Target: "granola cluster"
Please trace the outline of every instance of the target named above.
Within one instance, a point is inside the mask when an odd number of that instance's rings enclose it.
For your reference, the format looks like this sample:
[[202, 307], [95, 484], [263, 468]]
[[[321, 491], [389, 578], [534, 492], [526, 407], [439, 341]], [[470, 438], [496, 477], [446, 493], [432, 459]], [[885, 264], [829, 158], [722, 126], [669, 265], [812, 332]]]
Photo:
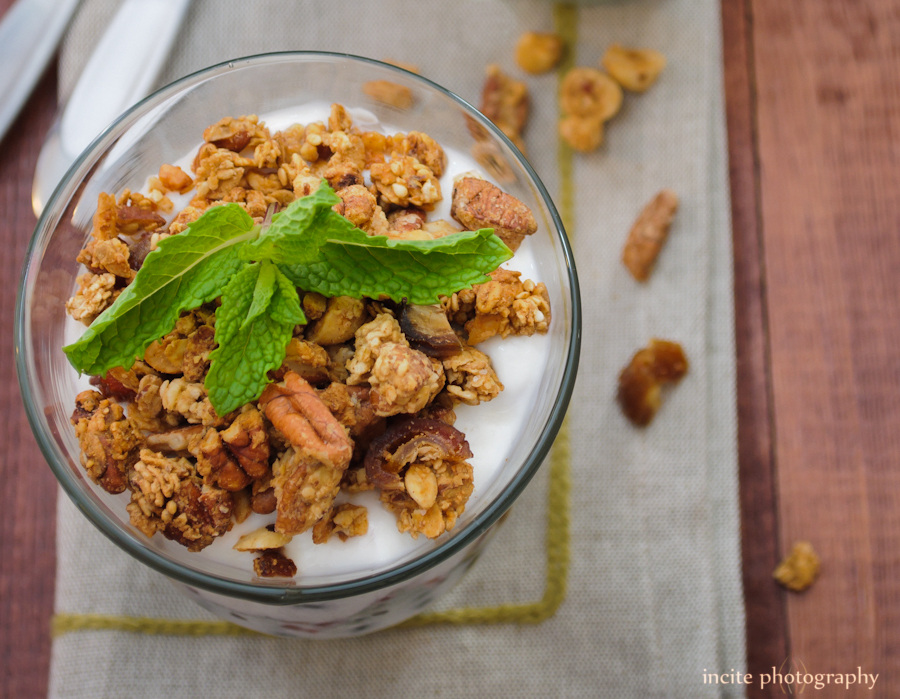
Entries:
[[470, 345], [476, 345], [496, 335], [504, 338], [513, 335], [529, 335], [546, 332], [550, 322], [550, 307], [548, 291], [543, 283], [536, 284], [531, 280], [521, 280], [519, 272], [500, 268], [491, 273], [491, 281], [455, 293], [441, 301], [445, 311], [453, 321], [464, 326]]
[[[91, 379], [92, 388], [79, 394], [71, 417], [88, 477], [110, 493], [128, 493], [131, 524], [148, 536], [158, 533], [199, 552], [253, 513], [269, 516], [269, 524], [242, 536], [234, 548], [259, 554], [254, 566], [258, 576], [294, 576], [297, 567], [282, 551], [292, 537], [310, 530], [315, 543], [364, 535], [368, 529], [367, 508], [347, 501], [358, 491], [377, 489], [384, 506], [396, 514], [398, 530], [433, 538], [453, 528], [475, 486], [466, 436], [454, 427], [456, 405], [489, 402], [504, 389], [487, 354], [474, 347], [489, 337], [546, 333], [551, 318], [545, 285], [522, 279], [519, 272], [499, 268], [491, 280], [427, 307], [298, 291], [308, 324], [295, 326], [281, 366], [268, 374], [271, 381], [259, 398], [225, 415], [216, 414], [204, 384], [215, 342], [216, 301], [182, 314], [171, 331], [151, 344], [142, 359]], [[167, 163], [149, 180], [147, 193], [100, 194], [91, 239], [77, 258], [87, 268], [66, 308], [72, 317], [89, 325], [128, 285], [161, 238], [180, 234], [208, 208], [235, 202], [258, 222], [316, 189], [324, 177], [342, 201], [334, 209], [369, 234], [408, 239], [430, 239], [490, 225], [513, 248], [537, 229], [528, 207], [486, 180], [467, 176], [454, 186], [450, 220], [429, 220], [429, 214], [442, 199], [446, 157], [440, 145], [422, 131], [388, 135], [356, 128], [346, 108], [335, 104], [326, 122], [299, 124], [274, 132], [255, 116], [226, 117], [207, 128], [189, 170]]]

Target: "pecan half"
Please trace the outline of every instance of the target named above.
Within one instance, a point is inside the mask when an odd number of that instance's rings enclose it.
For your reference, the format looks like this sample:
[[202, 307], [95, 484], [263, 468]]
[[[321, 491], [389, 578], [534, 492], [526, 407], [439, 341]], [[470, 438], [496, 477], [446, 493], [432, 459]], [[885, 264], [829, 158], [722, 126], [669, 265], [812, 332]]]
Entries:
[[504, 132], [520, 149], [524, 151], [521, 136], [529, 116], [530, 98], [527, 86], [523, 82], [513, 79], [494, 64], [490, 64], [486, 70], [486, 77], [482, 88], [481, 112]]
[[677, 194], [670, 189], [663, 189], [643, 208], [630, 230], [623, 249], [622, 262], [636, 280], [643, 282], [649, 279], [657, 258], [667, 238], [670, 226], [678, 207], [679, 200]]
[[285, 375], [284, 384], [270, 384], [260, 397], [260, 405], [277, 430], [285, 436], [292, 445], [273, 464], [273, 486], [277, 504], [275, 530], [287, 534], [296, 534], [308, 529], [331, 509], [333, 501], [339, 490], [341, 478], [351, 459], [353, 445], [345, 430], [309, 384], [293, 371]]
[[495, 185], [486, 180], [474, 177], [463, 177], [456, 181], [453, 190], [451, 208], [451, 215], [470, 231], [488, 227], [494, 229], [495, 234], [513, 251], [518, 248], [525, 236], [533, 234], [537, 229], [537, 224], [531, 211], [523, 202], [501, 190]]
[[343, 471], [349, 463], [352, 452], [352, 443], [343, 427], [324, 404], [310, 384], [297, 374], [289, 370], [285, 375], [283, 384], [268, 384], [260, 398], [259, 403], [268, 418], [296, 449], [309, 454], [322, 463], [339, 470]]

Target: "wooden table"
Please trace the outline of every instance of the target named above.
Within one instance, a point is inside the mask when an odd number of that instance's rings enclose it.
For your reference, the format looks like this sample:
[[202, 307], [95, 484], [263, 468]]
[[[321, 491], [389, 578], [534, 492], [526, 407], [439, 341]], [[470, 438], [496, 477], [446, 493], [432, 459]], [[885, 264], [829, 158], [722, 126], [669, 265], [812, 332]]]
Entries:
[[[814, 673], [862, 671], [881, 675], [872, 696], [897, 696], [900, 686], [900, 287], [900, 52], [900, 6], [888, 0], [849, 2], [838, 0], [723, 0], [727, 108], [735, 256], [738, 363], [738, 419], [748, 666], [756, 675], [793, 657]], [[769, 578], [778, 558], [798, 539], [811, 540], [823, 559], [822, 577], [802, 596], [781, 592]]]
[[[748, 667], [754, 678], [774, 667], [804, 666], [810, 673], [879, 673], [873, 697], [895, 696], [900, 686], [900, 84], [900, 4], [886, 0], [723, 0], [724, 49], [733, 223], [737, 333], [739, 446]], [[53, 480], [32, 438], [20, 402], [13, 361], [13, 293], [0, 306], [0, 390], [5, 413], [0, 425], [0, 441], [5, 447], [0, 528], [0, 696], [23, 697], [46, 695], [55, 568]], [[30, 183], [38, 151], [55, 111], [56, 77], [51, 67], [5, 140], [0, 175], [0, 263], [11, 288], [15, 287], [34, 220], [30, 203]], [[786, 593], [772, 582], [771, 572], [779, 559], [796, 539], [810, 539], [824, 560], [820, 580], [805, 594]], [[771, 685], [765, 692], [751, 687], [750, 696], [781, 696], [781, 689]], [[821, 696], [857, 696], [843, 690]], [[4, 12], [13, 0], [0, 0]]]

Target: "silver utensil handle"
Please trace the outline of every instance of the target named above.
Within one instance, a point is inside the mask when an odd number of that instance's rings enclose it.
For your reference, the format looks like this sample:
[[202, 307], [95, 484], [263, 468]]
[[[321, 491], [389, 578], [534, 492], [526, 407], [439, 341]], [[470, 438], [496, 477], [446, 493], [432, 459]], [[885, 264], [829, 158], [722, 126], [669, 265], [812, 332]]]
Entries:
[[0, 24], [0, 122], [0, 139], [4, 135], [28, 98], [54, 52], [80, 1], [76, 0], [18, 0], [7, 12]]
[[126, 109], [132, 106], [149, 93], [174, 42], [190, 0], [124, 0], [98, 43], [76, 85], [61, 118], [61, 138], [70, 152], [79, 153], [107, 126]]

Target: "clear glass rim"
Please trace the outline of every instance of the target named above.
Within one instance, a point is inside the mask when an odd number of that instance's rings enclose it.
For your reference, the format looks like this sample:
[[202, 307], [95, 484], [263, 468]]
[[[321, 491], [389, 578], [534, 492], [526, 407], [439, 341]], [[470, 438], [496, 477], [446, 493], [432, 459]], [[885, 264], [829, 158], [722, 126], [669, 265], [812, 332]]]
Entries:
[[[15, 357], [20, 391], [32, 431], [47, 462], [66, 494], [90, 521], [111, 541], [149, 567], [182, 583], [221, 595], [270, 604], [298, 604], [346, 597], [373, 591], [408, 580], [461, 551], [492, 526], [526, 487], [548, 454], [564, 419], [574, 388], [580, 352], [582, 316], [580, 294], [573, 253], [561, 218], [545, 186], [532, 167], [505, 135], [473, 106], [454, 93], [424, 77], [378, 60], [346, 53], [315, 51], [286, 51], [252, 55], [223, 62], [189, 74], [159, 89], [122, 114], [79, 156], [50, 198], [37, 223], [27, 250], [17, 294], [15, 321]], [[400, 73], [447, 96], [509, 147], [537, 190], [558, 233], [570, 289], [571, 324], [563, 376], [549, 416], [533, 449], [505, 489], [460, 532], [441, 545], [410, 561], [364, 578], [323, 585], [280, 587], [241, 582], [184, 567], [138, 541], [109, 521], [82, 487], [48, 432], [42, 407], [37, 405], [28, 384], [36, 368], [29, 352], [28, 311], [25, 304], [25, 286], [30, 274], [34, 255], [51, 214], [72, 176], [106, 143], [132, 122], [132, 117], [145, 112], [187, 88], [223, 73], [258, 65], [317, 59], [368, 63]]]

